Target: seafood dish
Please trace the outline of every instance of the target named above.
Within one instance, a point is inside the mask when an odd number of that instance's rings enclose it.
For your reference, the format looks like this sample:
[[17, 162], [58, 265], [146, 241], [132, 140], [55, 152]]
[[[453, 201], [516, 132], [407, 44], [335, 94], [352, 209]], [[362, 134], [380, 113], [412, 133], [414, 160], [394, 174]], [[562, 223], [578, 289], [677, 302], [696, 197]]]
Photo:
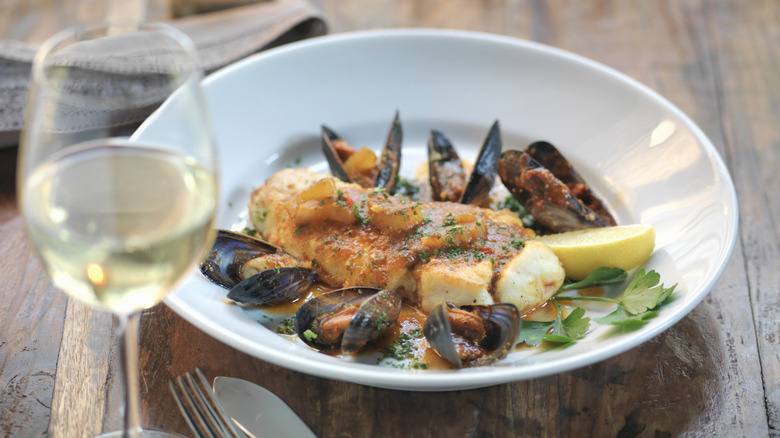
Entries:
[[[320, 351], [350, 354], [364, 350], [393, 330], [405, 305], [424, 315], [423, 331], [427, 344], [453, 367], [488, 365], [502, 359], [516, 342], [522, 315], [545, 304], [566, 280], [562, 265], [548, 245], [533, 239], [536, 234], [515, 212], [497, 206], [490, 193], [496, 184], [503, 184], [514, 199], [536, 219], [540, 233], [616, 225], [613, 217], [562, 155], [548, 142], [536, 142], [524, 151], [503, 148], [498, 120], [490, 127], [473, 167], [464, 163], [444, 133], [433, 130], [428, 138], [427, 199], [403, 193], [398, 174], [402, 152], [403, 131], [397, 112], [380, 155], [367, 148], [355, 149], [330, 128], [322, 126], [322, 148], [332, 174], [319, 173], [305, 168], [287, 168], [274, 174], [252, 192], [247, 208], [254, 237], [222, 229], [200, 270], [212, 281], [229, 290], [227, 298], [243, 305], [270, 306], [283, 302], [297, 302], [293, 331], [307, 345]], [[310, 295], [313, 284], [321, 285], [322, 293]]]

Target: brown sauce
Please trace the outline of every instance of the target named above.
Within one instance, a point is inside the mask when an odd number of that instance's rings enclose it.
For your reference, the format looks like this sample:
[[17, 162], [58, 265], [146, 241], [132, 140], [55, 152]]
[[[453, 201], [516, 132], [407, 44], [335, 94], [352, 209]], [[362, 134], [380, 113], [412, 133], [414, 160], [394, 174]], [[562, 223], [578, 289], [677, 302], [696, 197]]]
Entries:
[[604, 288], [601, 286], [590, 286], [588, 287], [579, 289], [577, 293], [581, 296], [594, 297], [603, 297], [606, 293]]
[[554, 319], [557, 315], [557, 309], [549, 300], [543, 304], [527, 312], [520, 317], [524, 320], [533, 321], [549, 321]]

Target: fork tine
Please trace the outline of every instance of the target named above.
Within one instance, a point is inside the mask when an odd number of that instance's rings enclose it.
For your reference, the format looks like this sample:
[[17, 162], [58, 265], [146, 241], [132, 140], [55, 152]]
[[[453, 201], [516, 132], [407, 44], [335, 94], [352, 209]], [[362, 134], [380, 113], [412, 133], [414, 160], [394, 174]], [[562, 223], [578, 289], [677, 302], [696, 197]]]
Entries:
[[179, 408], [183, 415], [189, 427], [198, 438], [215, 438], [208, 426], [206, 424], [193, 398], [181, 377], [177, 377], [175, 386], [173, 382], [169, 382], [169, 387]]
[[176, 379], [180, 394], [178, 394], [173, 383], [169, 382], [171, 390], [189, 426], [197, 436], [207, 438], [219, 438], [223, 437], [238, 438], [246, 438], [243, 434], [239, 433], [234, 427], [231, 420], [224, 411], [220, 403], [214, 397], [207, 380], [199, 368], [195, 368], [196, 379], [189, 371]]
[[213, 392], [207, 380], [199, 368], [195, 368], [195, 373], [198, 378], [199, 386], [188, 373], [188, 377], [191, 378], [198, 394], [206, 406], [208, 412], [215, 425], [226, 435], [232, 438], [244, 438], [245, 436], [237, 432], [233, 425], [232, 419], [226, 414], [219, 401], [214, 398]]

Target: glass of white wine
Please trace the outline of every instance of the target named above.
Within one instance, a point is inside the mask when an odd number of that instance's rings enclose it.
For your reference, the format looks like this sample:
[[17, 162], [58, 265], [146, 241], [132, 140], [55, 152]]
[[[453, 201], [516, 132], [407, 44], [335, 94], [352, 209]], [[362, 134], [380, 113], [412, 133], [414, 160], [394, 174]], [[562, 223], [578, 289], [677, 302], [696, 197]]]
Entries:
[[29, 236], [55, 285], [90, 306], [113, 312], [120, 338], [125, 395], [125, 415], [123, 436], [160, 436], [160, 432], [140, 428], [139, 405], [137, 330], [140, 311], [159, 303], [167, 293], [201, 259], [213, 241], [213, 225], [218, 194], [214, 140], [200, 84], [202, 74], [193, 44], [183, 33], [166, 25], [133, 23], [73, 27], [62, 31], [43, 44], [34, 61], [18, 164], [18, 198]]

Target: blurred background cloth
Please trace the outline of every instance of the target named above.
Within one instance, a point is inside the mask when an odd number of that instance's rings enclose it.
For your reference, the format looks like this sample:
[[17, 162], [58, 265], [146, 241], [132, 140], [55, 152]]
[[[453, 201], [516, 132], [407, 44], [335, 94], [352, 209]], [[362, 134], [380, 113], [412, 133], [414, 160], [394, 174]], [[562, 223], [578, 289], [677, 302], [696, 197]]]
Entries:
[[[203, 69], [207, 73], [259, 51], [290, 42], [326, 34], [326, 25], [320, 12], [303, 0], [282, 0], [257, 2], [243, 0], [151, 0], [145, 4], [143, 13], [151, 21], [166, 21], [188, 34], [197, 46]], [[40, 44], [60, 29], [72, 24], [103, 20], [111, 14], [109, 3], [101, 0], [0, 0], [0, 146], [17, 144], [21, 128], [32, 59]], [[132, 6], [132, 1], [121, 4]]]

